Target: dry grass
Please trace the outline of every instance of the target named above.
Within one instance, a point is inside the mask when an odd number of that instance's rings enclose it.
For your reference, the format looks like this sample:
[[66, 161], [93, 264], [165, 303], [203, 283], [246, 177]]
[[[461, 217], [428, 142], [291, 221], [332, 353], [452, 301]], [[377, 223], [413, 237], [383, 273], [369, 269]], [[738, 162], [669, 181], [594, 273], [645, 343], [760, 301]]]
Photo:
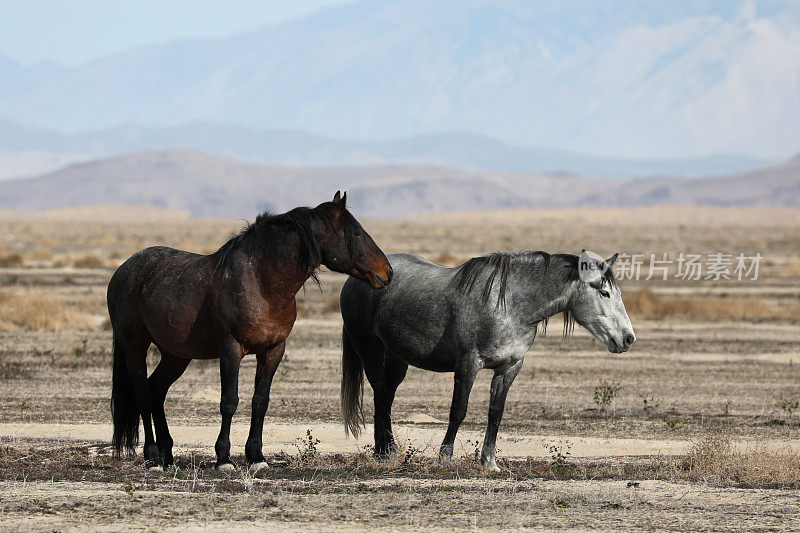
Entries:
[[27, 258], [32, 261], [37, 262], [48, 262], [52, 260], [52, 253], [48, 250], [40, 248], [33, 251], [29, 254], [27, 254]]
[[68, 329], [79, 330], [92, 329], [92, 323], [90, 317], [72, 305], [63, 302], [40, 291], [14, 290], [1, 290], [0, 295], [0, 330], [12, 330], [21, 329], [55, 331]]
[[53, 260], [52, 263], [53, 267], [60, 268], [71, 266], [78, 268], [102, 268], [106, 266], [105, 261], [96, 255], [91, 253], [86, 253], [78, 256], [70, 255], [72, 254], [60, 256]]
[[682, 469], [688, 479], [705, 481], [725, 485], [758, 488], [793, 488], [800, 487], [800, 453], [788, 446], [784, 449], [774, 449], [761, 444], [742, 446], [738, 445], [727, 435], [715, 432], [700, 439], [694, 443], [687, 457], [683, 460]]
[[798, 321], [798, 316], [778, 309], [770, 305], [767, 300], [760, 298], [697, 298], [667, 297], [658, 295], [644, 288], [644, 290], [627, 292], [624, 296], [625, 306], [632, 318], [649, 319], [657, 320], [669, 318], [683, 320], [691, 320], [707, 322], [720, 321], [769, 321], [773, 320]]
[[90, 254], [85, 254], [78, 257], [73, 260], [73, 266], [80, 268], [100, 268], [105, 266], [105, 262], [97, 256]]
[[0, 267], [15, 267], [23, 265], [24, 262], [22, 257], [20, 254], [6, 250], [0, 249]]
[[340, 303], [338, 297], [332, 297], [327, 300], [322, 309], [324, 313], [336, 313], [336, 314], [340, 313]]

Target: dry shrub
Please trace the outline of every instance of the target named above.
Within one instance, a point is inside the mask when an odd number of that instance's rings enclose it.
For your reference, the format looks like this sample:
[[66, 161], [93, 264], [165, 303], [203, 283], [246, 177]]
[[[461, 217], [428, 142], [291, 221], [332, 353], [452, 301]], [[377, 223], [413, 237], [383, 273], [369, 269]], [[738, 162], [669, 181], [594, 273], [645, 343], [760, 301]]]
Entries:
[[55, 268], [62, 268], [68, 266], [70, 266], [71, 263], [69, 258], [64, 256], [58, 256], [52, 260], [52, 266]]
[[39, 291], [19, 290], [1, 290], [0, 295], [0, 330], [14, 330], [19, 328], [33, 330], [46, 330], [53, 331], [69, 329], [76, 330], [92, 329], [92, 322], [89, 316], [68, 304]]
[[333, 298], [329, 298], [324, 304], [322, 309], [324, 313], [340, 313], [340, 304], [338, 296]]
[[632, 291], [625, 294], [624, 301], [629, 314], [642, 319], [657, 319], [673, 318], [703, 321], [753, 321], [776, 320], [794, 320], [798, 318], [780, 312], [771, 306], [766, 300], [758, 298], [735, 299], [731, 298], [681, 298], [660, 296], [646, 289], [639, 291]]
[[38, 262], [46, 262], [51, 260], [52, 256], [51, 252], [45, 249], [40, 248], [33, 251], [28, 255], [28, 259]]
[[17, 253], [6, 250], [0, 250], [0, 267], [15, 267], [23, 265], [23, 259], [21, 255]]
[[682, 465], [682, 469], [688, 479], [707, 481], [722, 484], [756, 488], [787, 488], [800, 487], [800, 453], [788, 446], [782, 449], [771, 447], [761, 443], [744, 446], [736, 445], [729, 436], [717, 432], [703, 437], [694, 443]]
[[97, 268], [104, 267], [105, 265], [104, 261], [96, 256], [91, 254], [85, 254], [85, 255], [78, 257], [73, 260], [73, 266], [80, 268]]

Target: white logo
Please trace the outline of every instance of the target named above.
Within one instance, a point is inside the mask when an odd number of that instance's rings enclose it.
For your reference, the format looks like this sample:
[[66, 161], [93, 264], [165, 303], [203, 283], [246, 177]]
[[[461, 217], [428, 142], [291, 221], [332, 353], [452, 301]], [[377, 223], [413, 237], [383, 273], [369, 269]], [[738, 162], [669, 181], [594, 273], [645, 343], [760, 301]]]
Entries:
[[579, 275], [581, 280], [587, 283], [599, 281], [608, 269], [608, 265], [605, 260], [600, 255], [590, 251], [584, 250], [580, 253], [578, 265]]

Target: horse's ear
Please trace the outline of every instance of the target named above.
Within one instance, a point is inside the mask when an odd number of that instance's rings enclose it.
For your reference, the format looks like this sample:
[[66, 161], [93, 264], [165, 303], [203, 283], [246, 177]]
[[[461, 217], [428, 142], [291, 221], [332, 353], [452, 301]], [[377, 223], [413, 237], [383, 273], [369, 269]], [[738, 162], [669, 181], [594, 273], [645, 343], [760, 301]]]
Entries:
[[335, 195], [333, 200], [334, 208], [332, 214], [335, 220], [338, 220], [340, 216], [344, 213], [346, 206], [346, 192], [342, 195], [340, 191], [337, 191]]
[[337, 191], [332, 201], [337, 208], [341, 211], [345, 210], [346, 205], [347, 193], [341, 194], [341, 191]]
[[608, 268], [611, 268], [617, 259], [619, 255], [618, 253], [615, 253], [613, 256], [606, 260], [606, 265], [607, 263]]

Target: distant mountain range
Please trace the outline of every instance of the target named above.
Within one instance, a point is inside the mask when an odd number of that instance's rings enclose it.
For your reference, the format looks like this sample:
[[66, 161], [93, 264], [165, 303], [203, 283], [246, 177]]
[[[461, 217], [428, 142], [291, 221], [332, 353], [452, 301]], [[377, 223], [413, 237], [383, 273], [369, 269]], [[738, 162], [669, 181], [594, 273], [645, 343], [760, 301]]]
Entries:
[[[621, 154], [631, 158], [661, 158], [678, 154], [750, 153], [784, 158], [800, 140], [800, 3], [788, 1], [705, 0], [677, 2], [653, 0], [569, 1], [488, 0], [364, 0], [323, 10], [309, 17], [218, 40], [184, 40], [140, 48], [69, 68], [50, 63], [28, 66], [0, 57], [0, 116], [16, 122], [72, 132], [107, 128], [124, 123], [167, 128], [197, 120], [231, 123], [261, 130], [281, 130], [280, 137], [292, 146], [292, 131], [313, 131], [330, 138], [362, 140], [412, 138], [404, 144], [338, 146], [328, 138], [308, 145], [319, 164], [350, 157], [360, 164], [374, 156], [375, 164], [426, 155], [417, 136], [449, 131], [470, 131], [503, 141], [485, 162], [478, 156], [469, 166], [523, 171], [548, 170], [630, 175], [655, 172], [652, 168], [608, 167], [591, 160], [576, 161], [573, 168], [560, 164], [570, 153], [532, 153], [516, 145], [558, 147], [593, 154]], [[452, 152], [450, 134], [430, 140], [439, 164], [450, 164], [469, 155], [472, 140], [459, 137]], [[249, 157], [242, 148], [244, 132], [233, 132], [231, 156]], [[209, 150], [216, 142], [211, 131], [204, 146], [169, 145]], [[133, 132], [131, 140], [153, 148], [146, 136]], [[253, 142], [261, 161], [277, 162]], [[274, 132], [256, 135], [262, 147]], [[505, 167], [495, 165], [502, 155], [512, 160]], [[281, 142], [267, 143], [279, 150]]]
[[657, 175], [681, 175], [694, 176], [722, 174], [747, 170], [765, 165], [768, 161], [756, 158], [731, 155], [668, 159], [631, 159], [591, 156], [567, 151], [516, 146], [478, 135], [455, 132], [411, 137], [397, 140], [364, 142], [339, 140], [298, 131], [282, 130], [261, 130], [232, 125], [196, 122], [173, 127], [151, 128], [131, 126], [110, 128], [72, 135], [49, 130], [26, 127], [0, 119], [0, 179], [32, 175], [57, 168], [56, 162], [63, 164], [135, 152], [168, 149], [196, 150], [258, 163], [287, 166], [353, 166], [393, 164], [442, 166], [461, 169], [523, 172], [527, 173], [564, 172], [590, 177], [635, 177]]
[[266, 209], [281, 211], [297, 205], [313, 205], [327, 199], [336, 189], [347, 189], [351, 207], [362, 217], [391, 217], [421, 212], [518, 208], [592, 206], [614, 206], [627, 207], [656, 204], [697, 204], [723, 206], [751, 205], [800, 206], [800, 156], [781, 164], [727, 176], [708, 178], [663, 177], [640, 179], [604, 178], [590, 179], [564, 174], [534, 174], [494, 171], [469, 171], [428, 166], [387, 165], [348, 167], [281, 167], [260, 165], [194, 151], [168, 150], [136, 153], [73, 165], [38, 177], [0, 182], [0, 209], [46, 209], [90, 205], [124, 204], [158, 206], [181, 210], [203, 217], [250, 217]]

